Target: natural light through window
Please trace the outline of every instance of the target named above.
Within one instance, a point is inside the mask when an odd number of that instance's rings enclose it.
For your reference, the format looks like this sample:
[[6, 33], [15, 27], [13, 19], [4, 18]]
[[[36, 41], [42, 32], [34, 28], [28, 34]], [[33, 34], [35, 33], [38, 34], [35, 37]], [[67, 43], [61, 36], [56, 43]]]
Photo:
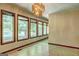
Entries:
[[46, 35], [47, 33], [46, 34], [47, 28], [46, 23], [43, 23], [43, 34]]
[[38, 22], [38, 36], [42, 36], [42, 22]]
[[36, 31], [37, 27], [36, 20], [32, 19], [31, 20], [31, 37], [36, 37], [37, 35], [37, 29]]
[[2, 39], [3, 43], [10, 42], [8, 41], [13, 41], [14, 39], [14, 18], [13, 14], [3, 11], [2, 16], [2, 30], [3, 28], [2, 33]]
[[18, 17], [18, 40], [21, 40], [29, 38], [28, 37], [28, 23], [27, 18], [19, 16]]

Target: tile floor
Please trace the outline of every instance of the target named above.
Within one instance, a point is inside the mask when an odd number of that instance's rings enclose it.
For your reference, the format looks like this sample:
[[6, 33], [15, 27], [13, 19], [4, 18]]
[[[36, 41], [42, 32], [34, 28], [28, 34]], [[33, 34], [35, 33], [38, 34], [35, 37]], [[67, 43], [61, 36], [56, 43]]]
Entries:
[[22, 48], [22, 49], [18, 51], [10, 52], [7, 54], [10, 56], [48, 56], [49, 55], [48, 52], [48, 40], [46, 39], [47, 40], [43, 40], [39, 42], [32, 44]]

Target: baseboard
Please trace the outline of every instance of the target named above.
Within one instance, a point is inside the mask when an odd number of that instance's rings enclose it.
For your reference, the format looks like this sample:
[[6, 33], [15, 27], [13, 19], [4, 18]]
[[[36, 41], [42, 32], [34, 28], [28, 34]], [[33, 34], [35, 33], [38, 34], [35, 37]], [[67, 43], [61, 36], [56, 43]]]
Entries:
[[53, 43], [49, 43], [47, 44], [58, 46], [69, 48], [75, 49], [79, 49], [79, 47], [77, 47], [65, 45]]

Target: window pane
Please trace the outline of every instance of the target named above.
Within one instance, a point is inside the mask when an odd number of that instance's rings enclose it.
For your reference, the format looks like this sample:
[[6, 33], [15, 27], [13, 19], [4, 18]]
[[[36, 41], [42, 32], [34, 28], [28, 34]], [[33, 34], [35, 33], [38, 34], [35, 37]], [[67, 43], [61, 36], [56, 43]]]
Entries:
[[31, 37], [36, 37], [36, 23], [31, 23]]
[[44, 25], [43, 30], [43, 34], [45, 34], [43, 35], [48, 34], [46, 33], [47, 29], [46, 23], [43, 23], [43, 27]]
[[14, 22], [13, 24], [14, 20], [14, 17], [10, 15], [6, 14], [3, 14], [2, 17], [2, 26], [3, 24], [2, 28], [3, 30], [2, 31], [2, 35], [3, 41], [4, 43], [9, 41], [13, 41], [14, 39]]
[[42, 22], [38, 22], [38, 36], [41, 36], [42, 34]]
[[[22, 40], [28, 38], [28, 21], [25, 21], [25, 19], [23, 20], [18, 20], [18, 40]], [[19, 17], [19, 19], [20, 19], [20, 18]]]

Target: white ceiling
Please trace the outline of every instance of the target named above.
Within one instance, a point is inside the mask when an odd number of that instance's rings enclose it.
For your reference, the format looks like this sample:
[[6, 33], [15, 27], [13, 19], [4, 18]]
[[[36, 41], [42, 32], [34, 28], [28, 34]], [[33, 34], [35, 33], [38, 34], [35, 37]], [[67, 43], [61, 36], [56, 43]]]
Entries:
[[[59, 11], [65, 9], [73, 7], [77, 5], [79, 5], [78, 3], [44, 3], [45, 7], [45, 10], [43, 16], [48, 18], [48, 16], [50, 13], [54, 13]], [[15, 3], [18, 5], [27, 9], [31, 12], [32, 12], [32, 4], [34, 3]]]

